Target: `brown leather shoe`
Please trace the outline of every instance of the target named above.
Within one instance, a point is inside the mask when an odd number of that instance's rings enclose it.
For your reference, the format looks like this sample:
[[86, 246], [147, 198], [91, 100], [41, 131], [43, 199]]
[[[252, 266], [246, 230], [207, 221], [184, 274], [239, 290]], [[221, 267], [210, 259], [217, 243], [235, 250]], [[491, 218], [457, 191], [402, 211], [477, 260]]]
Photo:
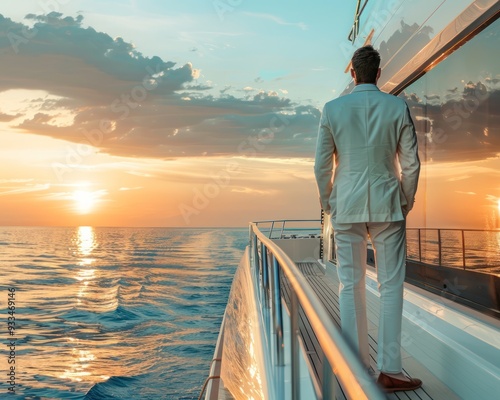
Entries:
[[418, 388], [422, 385], [422, 380], [415, 378], [409, 378], [409, 381], [400, 380], [389, 376], [381, 372], [376, 382], [383, 388], [385, 392], [389, 392], [404, 391], [414, 390]]

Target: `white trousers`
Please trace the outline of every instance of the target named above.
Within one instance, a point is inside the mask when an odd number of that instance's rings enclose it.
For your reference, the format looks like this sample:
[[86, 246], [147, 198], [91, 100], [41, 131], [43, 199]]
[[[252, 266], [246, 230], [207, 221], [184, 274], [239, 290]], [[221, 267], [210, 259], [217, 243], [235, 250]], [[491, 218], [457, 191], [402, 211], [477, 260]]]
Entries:
[[367, 249], [367, 240], [369, 235], [374, 249], [378, 284], [380, 295], [380, 312], [379, 317], [377, 366], [380, 371], [388, 373], [398, 373], [402, 371], [401, 350], [401, 334], [403, 295], [403, 287], [406, 265], [406, 233], [405, 220], [396, 222], [339, 224], [332, 221], [336, 249], [340, 284], [339, 297], [341, 325], [343, 334], [351, 345], [359, 354], [364, 364], [369, 368], [369, 350], [367, 326], [365, 277], [366, 271]]

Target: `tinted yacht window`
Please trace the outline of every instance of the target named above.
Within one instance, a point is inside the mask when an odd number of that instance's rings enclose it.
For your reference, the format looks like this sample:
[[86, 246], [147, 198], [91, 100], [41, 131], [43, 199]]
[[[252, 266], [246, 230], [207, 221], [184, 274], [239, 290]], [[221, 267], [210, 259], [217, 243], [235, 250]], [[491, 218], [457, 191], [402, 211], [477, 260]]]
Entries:
[[408, 228], [420, 227], [420, 248], [418, 247], [419, 231], [410, 229], [408, 233], [409, 258], [429, 263], [500, 274], [500, 233], [494, 231], [500, 228], [500, 71], [498, 52], [500, 46], [499, 23], [498, 19], [400, 94], [409, 104], [417, 130], [422, 168], [421, 177], [414, 210], [408, 219]]

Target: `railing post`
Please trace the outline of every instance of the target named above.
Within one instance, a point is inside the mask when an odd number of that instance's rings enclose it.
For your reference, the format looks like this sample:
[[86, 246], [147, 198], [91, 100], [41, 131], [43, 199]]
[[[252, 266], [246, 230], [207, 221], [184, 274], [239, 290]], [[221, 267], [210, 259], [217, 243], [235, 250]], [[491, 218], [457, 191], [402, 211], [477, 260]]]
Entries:
[[421, 240], [421, 230], [422, 229], [418, 228], [418, 244], [419, 258], [419, 262], [422, 262], [422, 257]]
[[330, 235], [330, 255], [326, 255], [335, 263], [337, 263], [336, 247], [334, 235], [334, 233], [333, 231]]
[[282, 239], [283, 238], [283, 234], [285, 226], [286, 220], [283, 220], [282, 224], [282, 228], [281, 230], [280, 237], [278, 238]]
[[284, 366], [284, 354], [283, 331], [283, 318], [281, 302], [281, 293], [279, 265], [273, 253], [272, 257], [273, 273], [273, 279], [274, 285], [272, 293], [273, 316], [273, 320], [274, 328], [276, 336], [276, 346], [277, 352], [276, 356], [277, 366]]
[[462, 228], [461, 232], [462, 238], [462, 251], [463, 265], [464, 271], [466, 268], [466, 264], [465, 247], [465, 238], [464, 231]]
[[[250, 250], [252, 249], [253, 243], [253, 228], [251, 223], [249, 226], [249, 242], [248, 242]], [[253, 257], [252, 253], [250, 253], [250, 257]]]
[[442, 264], [442, 256], [441, 239], [441, 229], [439, 229], [437, 230], [438, 236], [438, 265], [441, 266]]
[[322, 393], [322, 400], [336, 399], [336, 392], [334, 384], [335, 380], [332, 368], [326, 356], [324, 356], [323, 360]]
[[274, 273], [274, 261], [275, 257], [272, 251], [269, 254], [271, 259], [270, 264], [269, 287], [270, 285], [270, 318], [271, 322], [270, 325], [271, 335], [275, 334], [276, 328], [275, 324], [276, 316], [276, 308], [275, 299], [276, 283]]
[[254, 265], [257, 282], [259, 282], [259, 277], [260, 273], [259, 268], [259, 263], [258, 244], [258, 240], [257, 235], [254, 235], [253, 240], [253, 245], [254, 261]]
[[292, 286], [291, 288], [291, 308], [290, 312], [291, 322], [291, 330], [290, 334], [291, 346], [291, 366], [292, 400], [300, 400], [300, 382], [299, 345], [298, 339], [299, 331], [298, 321], [299, 317], [299, 313], [298, 298]]
[[271, 226], [271, 227], [269, 235], [270, 240], [272, 237], [272, 235], [274, 227], [275, 221], [272, 221]]
[[261, 244], [261, 248], [262, 270], [262, 283], [264, 298], [264, 305], [267, 309], [269, 306], [269, 272], [268, 263], [267, 248], [262, 242]]

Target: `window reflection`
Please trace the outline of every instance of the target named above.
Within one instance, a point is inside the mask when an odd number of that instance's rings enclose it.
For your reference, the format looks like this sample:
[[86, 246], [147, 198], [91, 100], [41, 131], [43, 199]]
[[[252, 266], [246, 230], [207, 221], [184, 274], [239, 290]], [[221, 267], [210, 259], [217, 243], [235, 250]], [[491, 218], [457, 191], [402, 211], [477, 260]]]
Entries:
[[[414, 210], [409, 216], [409, 227], [428, 228], [421, 232], [421, 258], [434, 264], [441, 260], [448, 259], [451, 266], [462, 266], [495, 273], [494, 268], [500, 266], [500, 233], [496, 231], [500, 228], [500, 132], [498, 128], [500, 121], [500, 78], [497, 51], [500, 46], [498, 20], [492, 24], [409, 87], [401, 95], [410, 107], [417, 131], [422, 168], [421, 177]], [[418, 244], [417, 231], [409, 234], [409, 256], [417, 257], [419, 248], [411, 248], [411, 243]], [[436, 248], [439, 234], [442, 241], [443, 249]], [[462, 247], [465, 247], [465, 261], [462, 252]], [[440, 233], [436, 228], [443, 229]]]

